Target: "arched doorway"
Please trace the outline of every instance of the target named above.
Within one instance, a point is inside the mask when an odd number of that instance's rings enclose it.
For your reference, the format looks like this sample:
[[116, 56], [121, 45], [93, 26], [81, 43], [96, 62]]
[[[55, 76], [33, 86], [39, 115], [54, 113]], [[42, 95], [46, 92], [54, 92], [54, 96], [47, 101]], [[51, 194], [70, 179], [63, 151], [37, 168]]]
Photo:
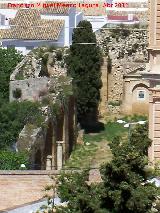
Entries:
[[132, 92], [132, 113], [139, 114], [148, 114], [149, 108], [149, 95], [148, 86], [142, 83], [138, 83], [140, 84], [137, 84], [133, 87]]

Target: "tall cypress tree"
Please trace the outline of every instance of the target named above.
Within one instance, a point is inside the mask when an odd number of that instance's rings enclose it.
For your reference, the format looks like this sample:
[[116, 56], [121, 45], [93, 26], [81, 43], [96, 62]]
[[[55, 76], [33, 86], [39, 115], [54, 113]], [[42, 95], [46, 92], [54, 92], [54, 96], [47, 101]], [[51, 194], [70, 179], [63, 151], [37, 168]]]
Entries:
[[68, 74], [73, 78], [73, 82], [75, 87], [75, 92], [77, 99], [77, 116], [79, 121], [81, 125], [89, 121], [95, 121], [96, 116], [97, 114], [97, 110], [100, 99], [100, 89], [102, 86], [101, 77], [101, 73], [100, 69], [102, 62], [102, 58], [100, 50], [98, 46], [97, 46], [95, 33], [93, 33], [92, 26], [90, 22], [86, 21], [82, 21], [78, 24], [78, 28], [74, 29], [72, 38], [73, 42], [70, 48], [70, 52], [68, 57], [66, 61], [68, 68]]

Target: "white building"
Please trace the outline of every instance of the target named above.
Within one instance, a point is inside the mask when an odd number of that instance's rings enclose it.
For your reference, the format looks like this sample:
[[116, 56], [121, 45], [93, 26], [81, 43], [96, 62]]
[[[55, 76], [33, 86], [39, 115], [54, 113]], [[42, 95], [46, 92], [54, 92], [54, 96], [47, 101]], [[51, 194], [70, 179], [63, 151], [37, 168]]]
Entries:
[[72, 43], [72, 34], [73, 30], [83, 18], [82, 12], [76, 12], [76, 8], [59, 8], [59, 11], [57, 8], [41, 9], [42, 10], [34, 9], [30, 9], [26, 8], [15, 10], [17, 9], [0, 9], [0, 36], [1, 46], [5, 48], [14, 47], [25, 55], [32, 49], [36, 47], [47, 45], [51, 46], [52, 45], [61, 47], [68, 46]]

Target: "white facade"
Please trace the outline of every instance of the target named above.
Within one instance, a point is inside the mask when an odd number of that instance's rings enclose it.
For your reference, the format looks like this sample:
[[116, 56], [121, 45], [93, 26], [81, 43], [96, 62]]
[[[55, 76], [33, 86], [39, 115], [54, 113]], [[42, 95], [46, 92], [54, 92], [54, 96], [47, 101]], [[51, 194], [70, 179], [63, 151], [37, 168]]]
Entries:
[[1, 40], [1, 46], [6, 49], [9, 47], [15, 47], [16, 50], [21, 52], [24, 55], [28, 54], [33, 48], [44, 46], [52, 46], [61, 47], [65, 46], [64, 43], [64, 29], [63, 29], [60, 34], [58, 41], [54, 41], [40, 40], [26, 40], [10, 39], [5, 39]]
[[108, 23], [106, 17], [104, 16], [85, 16], [85, 20], [89, 21], [92, 25], [93, 32], [95, 32], [105, 25], [106, 24]]
[[[0, 43], [2, 47], [6, 48], [9, 47], [15, 47], [15, 49], [21, 52], [25, 55], [29, 52], [34, 48], [42, 46], [49, 46], [53, 45], [59, 47], [70, 46], [72, 42], [72, 37], [73, 29], [77, 26], [79, 22], [83, 20], [83, 16], [82, 12], [76, 13], [76, 8], [70, 8], [69, 13], [68, 15], [63, 15], [59, 14], [55, 15], [48, 15], [46, 14], [41, 16], [42, 19], [55, 20], [64, 20], [64, 25], [59, 35], [59, 36], [58, 40], [54, 41], [55, 40], [34, 40], [6, 39], [1, 39]], [[16, 16], [17, 10], [7, 9], [0, 9], [0, 29], [5, 29], [10, 28], [8, 21], [9, 19], [13, 19]], [[1, 19], [5, 20], [2, 23]]]

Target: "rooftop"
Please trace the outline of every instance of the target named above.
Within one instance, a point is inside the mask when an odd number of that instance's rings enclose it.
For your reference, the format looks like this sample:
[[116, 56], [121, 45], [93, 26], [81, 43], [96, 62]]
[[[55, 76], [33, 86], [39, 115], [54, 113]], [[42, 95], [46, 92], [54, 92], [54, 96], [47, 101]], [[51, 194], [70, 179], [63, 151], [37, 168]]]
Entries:
[[58, 40], [58, 38], [64, 24], [64, 20], [47, 20], [41, 19], [40, 12], [36, 9], [19, 9], [14, 19], [9, 20], [10, 28], [11, 29], [0, 29], [0, 38], [7, 39], [14, 39], [33, 40]]
[[130, 21], [129, 16], [124, 16], [118, 15], [120, 16], [114, 15], [108, 15], [107, 17], [109, 21], [121, 21], [126, 22], [139, 21], [137, 17], [135, 16], [133, 16], [133, 20], [132, 18]]

